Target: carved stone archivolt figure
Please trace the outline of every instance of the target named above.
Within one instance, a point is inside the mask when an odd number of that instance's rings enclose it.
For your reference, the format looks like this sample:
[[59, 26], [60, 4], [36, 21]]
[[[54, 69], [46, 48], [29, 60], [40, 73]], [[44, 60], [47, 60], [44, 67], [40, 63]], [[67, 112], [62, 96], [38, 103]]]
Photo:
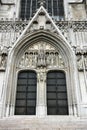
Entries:
[[49, 52], [47, 52], [46, 55], [46, 65], [49, 66], [51, 62], [51, 58], [49, 56]]

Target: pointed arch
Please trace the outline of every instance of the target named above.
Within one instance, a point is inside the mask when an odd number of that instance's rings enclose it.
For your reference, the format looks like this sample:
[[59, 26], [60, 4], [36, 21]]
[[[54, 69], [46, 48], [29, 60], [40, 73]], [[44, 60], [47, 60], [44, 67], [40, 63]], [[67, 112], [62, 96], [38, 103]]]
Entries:
[[26, 49], [28, 47], [37, 42], [41, 40], [41, 41], [45, 41], [47, 42], [58, 49], [66, 65], [66, 80], [68, 97], [69, 113], [70, 115], [74, 115], [78, 113], [78, 95], [76, 95], [76, 94], [78, 90], [77, 82], [75, 76], [76, 78], [77, 73], [76, 73], [77, 71], [75, 65], [76, 67], [76, 62], [75, 55], [72, 49], [68, 43], [64, 41], [60, 35], [52, 33], [53, 32], [48, 32], [44, 30], [38, 30], [40, 31], [33, 32], [29, 34], [30, 33], [28, 33], [22, 37], [22, 39], [17, 42], [10, 52], [8, 57], [8, 61], [6, 73], [6, 79], [7, 81], [5, 85], [5, 87], [6, 89], [4, 97], [5, 95], [5, 99], [6, 98], [4, 106], [5, 105], [6, 114], [9, 115], [14, 115], [15, 96], [17, 80], [16, 80], [17, 78], [18, 68], [16, 68], [16, 65], [20, 57]]

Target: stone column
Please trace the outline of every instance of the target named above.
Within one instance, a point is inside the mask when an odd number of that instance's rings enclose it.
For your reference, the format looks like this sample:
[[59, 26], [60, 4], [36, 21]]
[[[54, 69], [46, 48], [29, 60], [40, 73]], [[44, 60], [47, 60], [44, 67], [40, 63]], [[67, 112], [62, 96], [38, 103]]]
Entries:
[[36, 114], [38, 116], [43, 116], [47, 115], [47, 111], [46, 100], [46, 70], [43, 68], [39, 68], [37, 74], [37, 101]]

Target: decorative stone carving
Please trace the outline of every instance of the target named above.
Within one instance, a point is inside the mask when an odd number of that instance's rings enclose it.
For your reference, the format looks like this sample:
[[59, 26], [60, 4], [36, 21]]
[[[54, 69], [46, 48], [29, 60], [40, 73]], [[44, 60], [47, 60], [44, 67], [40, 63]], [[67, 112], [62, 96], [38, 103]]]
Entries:
[[46, 81], [46, 71], [45, 73], [43, 69], [39, 71], [41, 72], [38, 73], [38, 81], [41, 82]]
[[5, 56], [3, 54], [0, 59], [0, 68], [5, 68], [6, 62]]
[[78, 70], [83, 70], [83, 62], [82, 55], [79, 55], [77, 58], [77, 62]]
[[[20, 35], [26, 27], [28, 25], [29, 21], [25, 21], [14, 19], [16, 20], [10, 19], [0, 19], [0, 32], [2, 36], [1, 35], [0, 41], [1, 39], [1, 44], [10, 47], [8, 46], [12, 47], [15, 42]], [[67, 32], [68, 34], [70, 29], [71, 29], [75, 32], [87, 32], [87, 21], [56, 21], [56, 24], [57, 26], [64, 36], [68, 38]], [[28, 31], [30, 32], [31, 30], [31, 32], [39, 29], [37, 23], [38, 25], [38, 21], [34, 21], [32, 25], [29, 29]], [[46, 21], [46, 26], [45, 24], [47, 31], [48, 29], [53, 32], [54, 31], [55, 33], [55, 31], [51, 26], [51, 25], [50, 21]]]
[[32, 68], [43, 67], [52, 68], [50, 67], [64, 68], [64, 66], [65, 66], [61, 56], [58, 51], [59, 50], [57, 50], [52, 46], [51, 45], [41, 41], [42, 42], [39, 42], [28, 48], [19, 61], [18, 66], [20, 68], [28, 67]]
[[3, 50], [0, 50], [0, 70], [5, 70], [6, 66], [7, 58], [7, 51], [5, 47]]
[[[60, 30], [66, 32], [71, 28], [75, 31], [87, 31], [87, 21], [56, 21], [56, 24]], [[19, 32], [24, 30], [28, 24], [29, 21], [14, 21], [14, 24], [13, 21], [10, 21], [13, 19], [5, 21], [1, 20], [0, 25], [0, 32], [6, 31], [4, 32], [11, 32], [9, 31], [14, 30], [15, 32]]]
[[39, 2], [37, 2], [41, 5], [39, 6], [43, 6], [45, 2], [45, 0], [39, 0]]
[[45, 51], [44, 50], [40, 50], [38, 53], [37, 62], [37, 66], [40, 67], [40, 66], [45, 67], [46, 65], [46, 58]]
[[87, 55], [85, 55], [81, 54], [77, 56], [77, 62], [78, 70], [85, 70], [83, 69], [87, 70]]
[[87, 47], [85, 45], [82, 50], [79, 45], [75, 50], [75, 51], [77, 58], [77, 62], [78, 70], [87, 70]]

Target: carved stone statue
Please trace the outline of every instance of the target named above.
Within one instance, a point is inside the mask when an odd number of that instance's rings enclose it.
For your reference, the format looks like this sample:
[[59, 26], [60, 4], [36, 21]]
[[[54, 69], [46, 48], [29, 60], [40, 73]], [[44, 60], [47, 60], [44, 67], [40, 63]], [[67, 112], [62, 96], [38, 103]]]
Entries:
[[49, 53], [47, 53], [46, 56], [46, 65], [49, 66], [51, 62], [51, 56], [50, 58]]
[[29, 63], [28, 52], [26, 52], [25, 55], [25, 66], [28, 67]]
[[64, 63], [61, 56], [59, 58], [59, 68], [63, 68], [64, 67]]
[[77, 58], [77, 62], [78, 70], [82, 70], [83, 68], [83, 62], [82, 55], [79, 55]]
[[37, 58], [37, 65], [38, 67], [43, 66], [43, 67], [46, 66], [46, 58], [44, 50], [40, 50]]
[[54, 56], [53, 51], [50, 55], [51, 63], [49, 64], [54, 65]]
[[46, 73], [44, 71], [40, 70], [40, 72], [38, 74], [38, 81], [41, 82], [46, 81]]

